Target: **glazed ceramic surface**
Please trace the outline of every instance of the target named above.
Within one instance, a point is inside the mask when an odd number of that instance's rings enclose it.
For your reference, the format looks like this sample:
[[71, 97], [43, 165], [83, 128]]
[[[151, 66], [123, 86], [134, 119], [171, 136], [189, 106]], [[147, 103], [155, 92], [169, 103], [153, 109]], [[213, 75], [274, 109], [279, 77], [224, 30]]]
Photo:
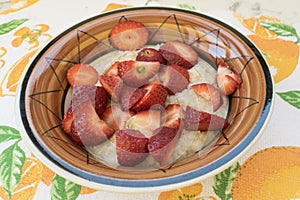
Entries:
[[[183, 185], [190, 181], [201, 179], [217, 172], [227, 166], [251, 146], [260, 135], [269, 117], [273, 103], [273, 86], [271, 76], [266, 63], [261, 54], [249, 40], [234, 29], [218, 20], [196, 12], [167, 8], [148, 8], [132, 8], [106, 13], [83, 21], [66, 30], [56, 37], [42, 49], [34, 60], [28, 67], [19, 90], [19, 113], [26, 139], [36, 155], [58, 173], [76, 182], [98, 189], [116, 189], [129, 191], [165, 189], [174, 186]], [[172, 40], [177, 40], [190, 44], [211, 67], [216, 69], [217, 58], [224, 58], [229, 66], [242, 76], [243, 82], [236, 92], [230, 96], [230, 104], [227, 118], [230, 124], [220, 135], [206, 155], [201, 157], [197, 154], [182, 161], [176, 163], [168, 168], [149, 171], [145, 173], [134, 171], [119, 170], [105, 165], [92, 157], [85, 149], [75, 145], [69, 137], [63, 133], [61, 124], [66, 107], [67, 95], [70, 87], [66, 78], [67, 70], [75, 63], [91, 63], [101, 56], [114, 50], [108, 39], [109, 32], [121, 20], [134, 20], [144, 23], [150, 33], [148, 44], [157, 44]]]

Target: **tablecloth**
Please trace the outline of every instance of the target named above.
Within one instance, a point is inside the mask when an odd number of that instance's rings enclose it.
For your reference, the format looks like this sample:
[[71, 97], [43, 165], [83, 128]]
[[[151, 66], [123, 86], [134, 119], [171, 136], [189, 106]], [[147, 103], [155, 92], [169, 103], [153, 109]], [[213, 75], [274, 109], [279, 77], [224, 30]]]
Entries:
[[[268, 0], [253, 1], [247, 0], [146, 0], [105, 0], [83, 0], [79, 1], [65, 0], [0, 0], [0, 147], [0, 199], [8, 199], [27, 200], [31, 199], [76, 200], [92, 199], [147, 200], [173, 200], [219, 199], [223, 200], [236, 199], [300, 199], [300, 75], [299, 58], [300, 32], [300, 12], [297, 8], [298, 2], [293, 0], [278, 1]], [[129, 193], [111, 192], [91, 189], [72, 182], [58, 175], [52, 171], [34, 156], [23, 142], [16, 120], [16, 94], [22, 72], [40, 48], [59, 33], [74, 24], [89, 17], [114, 9], [130, 6], [157, 6], [157, 5], [174, 7], [202, 12], [218, 18], [237, 29], [248, 37], [260, 49], [268, 63], [274, 80], [275, 102], [272, 116], [263, 134], [255, 144], [234, 164], [220, 173], [194, 184], [174, 190], [144, 193]]]

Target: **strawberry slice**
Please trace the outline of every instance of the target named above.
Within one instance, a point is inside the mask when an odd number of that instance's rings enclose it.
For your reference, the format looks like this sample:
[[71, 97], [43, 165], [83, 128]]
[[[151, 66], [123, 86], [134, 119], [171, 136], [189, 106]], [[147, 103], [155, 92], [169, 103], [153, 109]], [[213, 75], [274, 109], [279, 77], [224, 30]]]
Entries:
[[124, 61], [119, 63], [118, 68], [118, 74], [128, 86], [135, 87], [139, 87], [143, 85], [148, 82], [148, 80], [154, 76], [158, 70], [160, 66], [160, 62], [147, 62], [141, 61], [127, 60], [129, 61]]
[[91, 66], [87, 64], [75, 64], [69, 69], [68, 70], [67, 75], [67, 79], [71, 86], [80, 85], [93, 85], [97, 83], [98, 79], [98, 72]]
[[147, 91], [145, 95], [131, 108], [137, 112], [145, 110], [153, 109], [158, 110], [156, 109], [160, 110], [165, 107], [165, 104], [168, 93], [164, 86], [161, 85], [156, 83], [151, 83], [144, 85], [142, 88], [146, 90]]
[[106, 91], [103, 87], [99, 86], [90, 85], [87, 85], [83, 86], [77, 86], [73, 87], [72, 99], [72, 103], [73, 109], [74, 109], [83, 102], [88, 101], [86, 100], [91, 100], [99, 117], [102, 115], [106, 108], [108, 100], [108, 95]]
[[166, 65], [167, 63], [167, 62], [160, 53], [159, 51], [153, 48], [144, 48], [140, 51], [139, 51], [136, 57], [136, 60], [139, 61], [153, 62], [157, 61], [161, 63], [159, 64], [163, 64]]
[[66, 134], [68, 134], [72, 138], [75, 143], [81, 146], [93, 146], [105, 141], [114, 134], [114, 130], [107, 125], [103, 120], [101, 120], [95, 111], [94, 107], [91, 101], [87, 101], [82, 103], [76, 107], [73, 113], [73, 121], [71, 127], [71, 132]]
[[198, 55], [196, 51], [189, 45], [179, 41], [169, 41], [160, 47], [159, 51], [163, 57], [167, 60], [169, 64], [175, 64], [184, 67], [184, 68], [189, 69], [193, 67], [198, 61]]
[[182, 130], [183, 124], [184, 111], [182, 107], [178, 104], [169, 104], [166, 109], [165, 112], [165, 113], [162, 119], [163, 125], [165, 127], [171, 128], [176, 130], [180, 132]]
[[112, 105], [107, 108], [104, 112], [101, 118], [103, 120], [112, 128], [115, 130], [120, 130], [125, 128], [126, 122], [130, 117], [134, 115], [134, 112], [132, 111], [123, 111], [120, 106], [120, 105], [115, 104], [117, 105]]
[[188, 105], [185, 112], [184, 123], [184, 128], [187, 130], [193, 130], [191, 131], [198, 130], [202, 131], [215, 130], [221, 130], [227, 127], [228, 125], [228, 121], [224, 118], [220, 117], [216, 115], [205, 112], [199, 111], [194, 109], [189, 106]]
[[121, 104], [122, 110], [126, 111], [127, 110], [131, 109], [147, 92], [148, 91], [142, 88], [139, 88], [123, 87], [123, 90], [121, 94]]
[[71, 127], [72, 123], [74, 120], [73, 110], [72, 106], [70, 106], [64, 115], [64, 117], [62, 123], [62, 128], [64, 131], [64, 132], [68, 134], [71, 133]]
[[109, 39], [112, 46], [120, 50], [136, 50], [141, 48], [147, 43], [149, 35], [149, 33], [146, 27], [142, 23], [135, 21], [131, 20], [127, 20], [119, 23], [115, 26], [112, 29], [109, 35]]
[[131, 129], [138, 130], [142, 133], [148, 138], [152, 136], [154, 130], [160, 127], [160, 121], [161, 115], [160, 111], [154, 110], [146, 110], [148, 111], [143, 111], [139, 112], [128, 119], [126, 123], [126, 128]]
[[177, 134], [177, 130], [175, 129], [170, 128], [166, 127], [162, 127], [155, 130], [153, 136], [149, 139], [148, 143], [148, 147], [150, 155], [152, 155], [155, 160], [162, 166], [164, 166], [171, 163], [173, 161], [170, 158], [175, 150], [177, 144], [180, 136], [180, 134]]
[[147, 146], [148, 144], [148, 138], [147, 138], [141, 133], [137, 130], [126, 129], [122, 130], [116, 131], [116, 149], [117, 159], [120, 165], [125, 166], [134, 166], [140, 163], [145, 160], [149, 153]]
[[117, 77], [118, 73], [118, 66], [120, 62], [118, 61], [114, 62], [104, 73], [104, 74], [109, 75], [116, 75]]
[[118, 102], [120, 97], [121, 92], [123, 87], [123, 81], [119, 76], [113, 75], [108, 75], [104, 74], [99, 77], [101, 83], [104, 88], [108, 93], [113, 101]]
[[225, 60], [220, 60], [218, 64], [217, 77], [217, 82], [218, 86], [223, 94], [228, 95], [233, 94], [243, 81], [241, 75], [232, 71], [228, 65], [223, 61]]
[[199, 83], [201, 84], [196, 84], [191, 86], [191, 87], [194, 91], [196, 94], [196, 95], [200, 96], [206, 100], [210, 102], [211, 102], [213, 109], [214, 112], [218, 110], [223, 103], [223, 101], [222, 96], [220, 92], [217, 88], [210, 84], [206, 83]]
[[189, 83], [189, 75], [188, 71], [184, 68], [174, 64], [167, 66], [161, 68], [158, 74], [160, 79], [161, 80], [163, 85], [168, 89], [168, 93], [172, 95], [178, 92], [180, 92], [187, 88], [187, 87]]

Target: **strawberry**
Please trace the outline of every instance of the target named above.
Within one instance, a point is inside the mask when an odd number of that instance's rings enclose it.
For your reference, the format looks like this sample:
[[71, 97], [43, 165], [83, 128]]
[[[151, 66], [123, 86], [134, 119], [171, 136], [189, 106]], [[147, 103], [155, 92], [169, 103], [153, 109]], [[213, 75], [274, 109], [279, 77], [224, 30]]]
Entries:
[[238, 87], [239, 87], [243, 80], [242, 79], [241, 75], [232, 71], [228, 65], [223, 61], [225, 60], [220, 60], [218, 64], [217, 77], [217, 82], [218, 86], [222, 92], [223, 94], [228, 95], [233, 94]]
[[147, 92], [147, 90], [142, 88], [135, 88], [127, 87], [123, 87], [123, 89], [121, 95], [121, 104], [122, 110], [126, 111], [127, 110], [131, 109]]
[[87, 64], [74, 64], [67, 72], [67, 79], [71, 86], [80, 85], [93, 85], [97, 83], [98, 79], [98, 72], [91, 66]]
[[219, 108], [223, 103], [223, 101], [222, 96], [220, 92], [217, 88], [210, 84], [206, 83], [201, 83], [193, 85], [190, 87], [195, 91], [196, 95], [200, 96], [206, 100], [210, 102], [211, 102], [213, 109], [214, 112], [218, 110]]
[[120, 165], [125, 166], [134, 166], [140, 163], [147, 157], [149, 152], [147, 147], [148, 143], [148, 138], [147, 138], [141, 133], [137, 130], [126, 129], [122, 130], [116, 131], [116, 149], [117, 159]]
[[184, 123], [184, 128], [187, 130], [198, 130], [202, 131], [215, 130], [221, 130], [227, 127], [228, 123], [226, 119], [210, 113], [199, 111], [194, 109], [189, 106], [188, 105], [185, 112]]
[[142, 133], [147, 137], [151, 137], [153, 133], [154, 130], [160, 127], [160, 119], [161, 115], [160, 111], [154, 110], [149, 110], [145, 111], [142, 111], [137, 113], [127, 120], [126, 124], [126, 128], [131, 129], [138, 130]]
[[149, 33], [146, 27], [142, 23], [135, 21], [131, 20], [127, 20], [119, 23], [113, 27], [109, 35], [109, 40], [113, 47], [114, 47], [120, 50], [136, 50], [141, 48], [147, 43], [149, 35]]
[[175, 149], [180, 136], [180, 134], [177, 134], [177, 130], [175, 129], [170, 128], [166, 127], [162, 127], [155, 130], [153, 136], [149, 138], [148, 144], [148, 148], [150, 155], [152, 155], [155, 160], [162, 166], [169, 164], [172, 162], [170, 159]]
[[136, 59], [138, 61], [142, 61], [153, 62], [157, 61], [161, 63], [159, 64], [165, 64], [163, 65], [167, 64], [167, 62], [160, 53], [159, 51], [153, 48], [143, 48], [142, 50], [138, 52]]
[[114, 134], [114, 130], [107, 125], [103, 120], [101, 120], [95, 111], [94, 107], [91, 101], [87, 101], [82, 103], [76, 107], [73, 113], [73, 119], [74, 119], [71, 126], [71, 132], [66, 134], [68, 134], [72, 138], [75, 143], [81, 146], [91, 146], [96, 145], [106, 140]]
[[193, 67], [198, 61], [198, 55], [196, 51], [189, 45], [179, 41], [168, 41], [160, 47], [159, 51], [163, 57], [167, 60], [169, 64], [175, 64], [183, 67], [187, 69], [189, 69]]
[[159, 110], [165, 107], [165, 104], [167, 96], [167, 91], [164, 86], [161, 85], [156, 83], [151, 83], [144, 85], [142, 88], [146, 90], [147, 90], [146, 94], [131, 108], [137, 112], [145, 110], [154, 109], [159, 109]]
[[107, 69], [106, 70], [104, 73], [104, 74], [109, 75], [118, 75], [118, 66], [120, 62], [118, 61], [115, 62]]
[[130, 117], [134, 115], [134, 112], [132, 111], [123, 111], [120, 106], [116, 104], [117, 105], [112, 105], [107, 108], [104, 112], [101, 118], [103, 120], [112, 128], [115, 130], [120, 130], [125, 128], [126, 122]]
[[163, 85], [168, 89], [168, 93], [170, 94], [174, 94], [183, 90], [186, 89], [189, 83], [189, 75], [188, 71], [184, 68], [174, 64], [167, 66], [161, 68], [158, 74], [160, 79], [161, 80]]
[[113, 101], [118, 102], [120, 97], [121, 92], [123, 87], [123, 81], [119, 76], [113, 75], [108, 75], [104, 74], [99, 77], [101, 83], [104, 88], [108, 93]]
[[74, 120], [73, 110], [72, 106], [70, 106], [64, 115], [64, 117], [62, 123], [62, 128], [64, 131], [64, 132], [68, 134], [71, 133], [71, 127], [72, 123]]
[[129, 61], [124, 61], [119, 63], [118, 68], [118, 74], [128, 86], [135, 87], [139, 87], [143, 85], [148, 82], [148, 80], [154, 76], [158, 70], [160, 66], [160, 62], [147, 62], [141, 61], [127, 60]]
[[183, 108], [178, 104], [169, 104], [166, 109], [165, 112], [164, 116], [162, 120], [163, 123], [162, 123], [164, 127], [172, 128], [180, 132], [183, 126], [183, 122], [184, 112]]
[[103, 87], [99, 86], [89, 85], [85, 85], [83, 86], [75, 86], [73, 87], [72, 100], [72, 104], [73, 108], [77, 107], [79, 105], [83, 102], [88, 101], [86, 100], [91, 100], [91, 101], [95, 107], [96, 113], [98, 114], [99, 118], [105, 110], [107, 105], [108, 99], [108, 95], [106, 91]]

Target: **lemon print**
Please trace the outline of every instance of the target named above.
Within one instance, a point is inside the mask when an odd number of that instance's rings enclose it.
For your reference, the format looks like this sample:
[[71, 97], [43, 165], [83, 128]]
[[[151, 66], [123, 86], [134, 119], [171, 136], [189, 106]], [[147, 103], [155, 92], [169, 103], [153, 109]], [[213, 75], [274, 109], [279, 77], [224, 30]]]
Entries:
[[248, 18], [244, 18], [239, 14], [234, 12], [233, 15], [235, 17], [241, 22], [243, 26], [247, 28], [249, 30], [256, 35], [261, 37], [264, 38], [274, 38], [278, 37], [278, 35], [272, 31], [266, 28], [262, 25], [261, 26], [260, 21], [281, 22], [280, 21], [278, 18], [267, 16], [252, 17]]
[[14, 64], [6, 73], [0, 83], [0, 97], [3, 96], [15, 96], [15, 95], [20, 78], [26, 66], [30, 61], [37, 51], [39, 49], [34, 49], [25, 55]]
[[252, 200], [267, 200], [300, 199], [300, 147], [295, 147], [289, 146], [287, 147], [274, 147], [265, 149], [258, 152], [250, 157], [242, 164], [237, 172], [232, 185], [232, 199], [235, 200], [245, 200], [243, 199]]
[[30, 6], [35, 3], [39, 1], [40, 0], [9, 0], [4, 2], [5, 6], [4, 8], [6, 9], [2, 10], [0, 8], [0, 14], [7, 14], [18, 11], [25, 8]]
[[106, 7], [102, 12], [105, 12], [118, 9], [122, 8], [131, 7], [130, 5], [123, 4], [113, 3], [109, 3]]
[[263, 53], [268, 64], [271, 68], [271, 72], [273, 76], [275, 84], [285, 79], [291, 75], [294, 71], [296, 68], [298, 64], [299, 54], [299, 46], [293, 42], [291, 41], [284, 40], [279, 38], [271, 39], [265, 39], [256, 35], [249, 35], [248, 37]]
[[1, 186], [0, 191], [0, 198], [1, 196], [3, 200], [9, 200], [7, 199], [14, 200], [29, 200], [34, 199], [35, 194], [37, 190], [37, 188], [41, 180], [42, 176], [42, 164], [36, 158], [32, 157], [28, 158], [26, 158], [24, 165], [22, 168], [22, 175], [19, 182], [18, 183], [14, 189], [11, 198], [9, 198], [7, 193]]

